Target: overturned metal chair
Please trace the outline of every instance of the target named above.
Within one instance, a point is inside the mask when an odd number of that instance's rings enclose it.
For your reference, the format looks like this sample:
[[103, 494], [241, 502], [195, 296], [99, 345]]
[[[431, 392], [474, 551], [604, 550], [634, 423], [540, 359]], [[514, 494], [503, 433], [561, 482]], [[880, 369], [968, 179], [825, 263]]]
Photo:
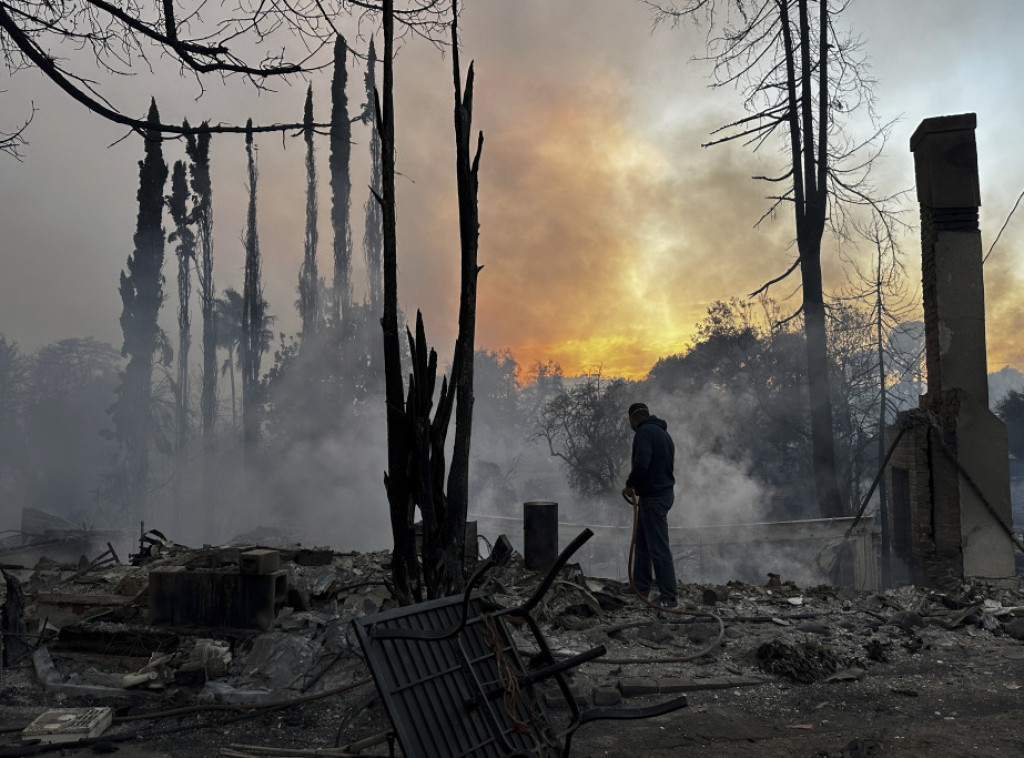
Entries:
[[[467, 757], [494, 758], [568, 756], [574, 731], [587, 722], [602, 719], [640, 719], [667, 713], [687, 705], [685, 695], [645, 708], [632, 709], [604, 708], [582, 709], [570, 690], [565, 672], [606, 653], [604, 645], [557, 662], [532, 613], [568, 560], [593, 533], [586, 528], [559, 556], [528, 602], [520, 606], [505, 608], [495, 603], [486, 592], [474, 589], [492, 568], [506, 561], [513, 551], [506, 537], [500, 537], [490, 556], [470, 578], [464, 594], [399, 608], [356, 619], [353, 623], [404, 755], [413, 758]], [[506, 615], [524, 620], [540, 651], [527, 662], [518, 650], [504, 621]], [[568, 707], [568, 721], [557, 728], [549, 719], [540, 685], [553, 679]]]

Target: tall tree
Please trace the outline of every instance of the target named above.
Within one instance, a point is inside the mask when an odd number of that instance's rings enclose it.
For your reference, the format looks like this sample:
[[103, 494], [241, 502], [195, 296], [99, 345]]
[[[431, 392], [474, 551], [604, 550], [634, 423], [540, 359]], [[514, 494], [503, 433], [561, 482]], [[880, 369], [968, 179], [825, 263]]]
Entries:
[[383, 280], [382, 267], [383, 245], [382, 209], [378, 199], [382, 194], [382, 157], [379, 127], [374, 108], [374, 101], [376, 89], [376, 67], [377, 61], [374, 42], [371, 38], [367, 59], [367, 66], [364, 80], [366, 89], [366, 102], [363, 108], [362, 121], [370, 125], [371, 132], [370, 145], [371, 167], [370, 191], [365, 204], [365, 218], [363, 244], [368, 287], [368, 302], [371, 314], [379, 317], [383, 306]]
[[190, 384], [189, 379], [189, 359], [191, 339], [190, 311], [191, 281], [191, 270], [195, 255], [195, 236], [190, 226], [187, 205], [189, 194], [184, 161], [176, 161], [173, 167], [171, 181], [171, 195], [166, 199], [176, 230], [169, 236], [169, 240], [177, 243], [175, 250], [178, 260], [177, 282], [178, 300], [178, 328], [177, 377], [175, 384], [176, 420], [175, 448], [176, 470], [174, 479], [176, 518], [180, 517], [182, 506], [182, 480], [188, 445]]
[[264, 333], [266, 321], [266, 303], [263, 297], [260, 275], [260, 254], [257, 224], [257, 190], [258, 174], [252, 132], [246, 134], [249, 198], [245, 236], [245, 259], [243, 297], [242, 336], [240, 354], [242, 369], [243, 443], [246, 466], [255, 465], [259, 441], [259, 431], [261, 402], [260, 371], [261, 356], [264, 349]]
[[331, 218], [333, 233], [333, 278], [332, 317], [335, 324], [350, 334], [351, 306], [351, 254], [352, 244], [349, 217], [351, 202], [350, 158], [351, 150], [351, 123], [348, 116], [347, 81], [347, 43], [340, 33], [335, 40], [334, 53], [334, 68], [331, 89], [331, 120], [329, 165], [332, 194]]
[[[375, 100], [382, 156], [382, 191], [378, 197], [382, 210], [384, 305], [382, 320], [388, 445], [388, 467], [385, 478], [394, 542], [392, 573], [396, 595], [403, 604], [420, 598], [424, 590], [429, 598], [456, 592], [461, 585], [461, 550], [454, 554], [464, 540], [465, 517], [449, 511], [448, 495], [445, 489], [445, 461], [446, 437], [460, 376], [470, 377], [463, 387], [466, 425], [457, 446], [460, 462], [454, 481], [459, 488], [468, 472], [469, 425], [472, 418], [472, 360], [478, 226], [476, 212], [476, 169], [480, 157], [470, 160], [472, 77], [470, 73], [465, 94], [461, 90], [458, 63], [455, 58], [456, 126], [458, 150], [460, 213], [462, 232], [463, 276], [460, 303], [460, 324], [451, 382], [442, 379], [437, 406], [431, 419], [437, 368], [436, 352], [427, 346], [422, 318], [418, 313], [415, 336], [407, 331], [413, 368], [406, 397], [398, 334], [397, 275], [397, 246], [395, 204], [395, 136], [393, 88], [394, 0], [383, 0], [383, 90]], [[418, 561], [412, 520], [417, 506], [423, 519], [422, 566]], [[464, 372], [463, 346], [468, 346], [469, 374]]]
[[[132, 508], [137, 515], [144, 513], [149, 476], [149, 456], [152, 439], [151, 397], [153, 357], [167, 345], [157, 320], [163, 300], [163, 266], [165, 240], [162, 218], [164, 203], [163, 191], [168, 171], [162, 152], [162, 143], [158, 131], [146, 133], [144, 158], [140, 163], [139, 188], [137, 194], [139, 208], [133, 253], [127, 258], [127, 272], [121, 271], [119, 289], [123, 306], [120, 320], [123, 336], [122, 355], [128, 359], [112, 414], [118, 440], [124, 453]], [[154, 124], [159, 122], [158, 109], [153, 99], [147, 116]], [[169, 360], [165, 350], [164, 359]]]
[[381, 206], [382, 224], [383, 313], [381, 321], [383, 335], [388, 466], [384, 480], [388, 500], [393, 539], [392, 576], [400, 604], [408, 604], [418, 597], [420, 575], [412, 526], [415, 506], [410, 478], [411, 430], [404, 412], [405, 396], [399, 340], [397, 278], [397, 232], [395, 198], [395, 144], [393, 82], [394, 40], [394, 0], [383, 0], [382, 24], [384, 41], [383, 66], [383, 88], [377, 99], [376, 118], [382, 157], [382, 187], [378, 200]]
[[[873, 218], [869, 224], [858, 225], [859, 235], [876, 247], [870, 271], [864, 271], [856, 261], [848, 261], [850, 288], [847, 300], [870, 304], [869, 319], [872, 362], [868, 365], [873, 375], [868, 404], [876, 420], [874, 435], [876, 455], [870, 462], [871, 472], [854, 471], [855, 477], [871, 479], [885, 464], [889, 445], [885, 437], [886, 426], [903, 407], [899, 396], [889, 390], [898, 383], [902, 364], [913, 358], [898, 350], [900, 339], [894, 339], [901, 330], [901, 326], [919, 307], [908, 294], [906, 286], [906, 272], [901, 259], [897, 232], [903, 230], [898, 218]], [[882, 585], [889, 586], [891, 582], [891, 536], [889, 532], [889, 499], [885, 477], [877, 481], [878, 509], [881, 516], [880, 568]], [[870, 428], [865, 412], [858, 426]], [[838, 397], [857, 397], [852, 393], [840, 393]], [[847, 455], [848, 460], [856, 461], [857, 455]], [[842, 307], [833, 312], [842, 314]]]
[[216, 295], [214, 272], [212, 182], [210, 168], [210, 151], [211, 135], [206, 131], [196, 134], [186, 132], [186, 152], [190, 160], [189, 172], [193, 207], [191, 218], [197, 229], [196, 241], [198, 250], [197, 277], [202, 325], [202, 382], [200, 399], [203, 457], [203, 499], [209, 507], [214, 501], [213, 489], [215, 480], [217, 365], [217, 323], [215, 311]]
[[773, 206], [761, 219], [769, 217], [783, 203], [793, 204], [798, 256], [786, 272], [765, 285], [759, 292], [799, 269], [802, 288], [802, 312], [805, 334], [815, 487], [821, 516], [834, 517], [844, 514], [837, 478], [821, 258], [822, 237], [828, 223], [841, 232], [850, 204], [865, 206], [884, 214], [887, 198], [873, 199], [866, 181], [874, 155], [884, 141], [887, 127], [878, 128], [868, 141], [854, 142], [845, 135], [837, 115], [851, 113], [863, 105], [873, 117], [870, 82], [865, 79], [858, 41], [838, 33], [835, 18], [845, 5], [832, 10], [827, 0], [817, 2], [817, 14], [812, 14], [813, 0], [685, 0], [675, 5], [656, 0], [642, 0], [656, 11], [656, 19], [702, 18], [715, 30], [709, 38], [709, 54], [716, 86], [737, 85], [744, 94], [744, 105], [749, 114], [716, 130], [717, 137], [709, 145], [740, 139], [757, 149], [777, 135], [784, 140], [786, 161], [780, 176], [757, 177], [786, 188], [781, 194], [773, 193]]
[[[319, 331], [320, 308], [318, 295], [319, 279], [316, 256], [318, 240], [317, 220], [318, 214], [316, 170], [314, 157], [313, 134], [313, 112], [312, 89], [310, 84], [305, 102], [303, 138], [306, 144], [305, 164], [307, 176], [306, 203], [306, 218], [303, 262], [300, 268], [299, 281], [299, 306], [304, 341], [309, 340]], [[251, 153], [251, 136], [247, 136], [247, 150]], [[254, 198], [255, 187], [251, 186], [251, 190]], [[252, 177], [252, 164], [250, 164], [250, 177]]]
[[478, 263], [479, 216], [478, 207], [478, 185], [479, 165], [483, 143], [483, 133], [479, 132], [475, 155], [471, 156], [474, 71], [472, 61], [467, 72], [464, 91], [462, 87], [457, 26], [457, 0], [452, 1], [452, 57], [455, 106], [454, 123], [456, 142], [456, 169], [460, 224], [461, 268], [459, 323], [452, 370], [452, 381], [455, 385], [456, 402], [454, 446], [447, 484], [447, 510], [445, 516], [446, 563], [451, 576], [451, 590], [463, 584], [462, 570], [469, 495], [469, 470], [474, 398], [473, 394], [477, 284], [480, 267]]

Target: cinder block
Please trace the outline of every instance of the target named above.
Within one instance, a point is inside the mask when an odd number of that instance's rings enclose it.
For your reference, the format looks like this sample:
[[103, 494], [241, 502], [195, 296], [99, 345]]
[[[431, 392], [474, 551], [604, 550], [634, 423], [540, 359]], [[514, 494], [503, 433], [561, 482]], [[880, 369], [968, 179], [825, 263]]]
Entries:
[[277, 550], [267, 549], [253, 549], [239, 554], [239, 570], [241, 574], [250, 575], [266, 575], [274, 573], [280, 569], [280, 554]]

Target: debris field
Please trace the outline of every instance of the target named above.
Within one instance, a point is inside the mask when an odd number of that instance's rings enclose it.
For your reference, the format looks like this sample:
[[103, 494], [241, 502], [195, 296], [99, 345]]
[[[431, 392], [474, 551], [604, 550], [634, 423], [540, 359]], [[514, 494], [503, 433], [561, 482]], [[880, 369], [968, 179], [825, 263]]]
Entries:
[[[5, 667], [0, 673], [0, 756], [113, 752], [139, 757], [376, 756], [403, 754], [353, 629], [353, 620], [395, 607], [388, 589], [390, 553], [341, 553], [298, 546], [242, 545], [196, 549], [157, 541], [137, 566], [96, 560], [64, 565], [43, 558], [33, 567], [5, 569]], [[735, 755], [832, 757], [1024, 754], [1018, 715], [1024, 700], [1024, 594], [1018, 589], [956, 583], [943, 590], [904, 587], [877, 592], [857, 592], [830, 586], [800, 587], [768, 573], [764, 584], [681, 584], [679, 613], [655, 610], [641, 603], [626, 583], [584, 575], [577, 564], [567, 564], [533, 612], [555, 656], [569, 657], [603, 644], [606, 654], [569, 671], [572, 695], [585, 707], [637, 708], [686, 694], [688, 707], [646, 720], [584, 723], [572, 741], [573, 756]], [[153, 624], [153, 617], [168, 614], [153, 593], [169, 590], [151, 576], [235, 575], [246, 570], [274, 578], [267, 596], [236, 613], [236, 625], [195, 624], [205, 612], [194, 599], [182, 611], [193, 616]], [[499, 607], [520, 605], [533, 594], [544, 575], [526, 569], [516, 554], [511, 562], [490, 572], [480, 586]], [[28, 727], [42, 717], [72, 719], [68, 708], [109, 712], [109, 726], [79, 742], [40, 741]], [[570, 710], [559, 689], [540, 685], [539, 698], [553, 724]], [[534, 654], [532, 636], [511, 617], [507, 626], [523, 656]], [[20, 631], [12, 618], [21, 592]]]

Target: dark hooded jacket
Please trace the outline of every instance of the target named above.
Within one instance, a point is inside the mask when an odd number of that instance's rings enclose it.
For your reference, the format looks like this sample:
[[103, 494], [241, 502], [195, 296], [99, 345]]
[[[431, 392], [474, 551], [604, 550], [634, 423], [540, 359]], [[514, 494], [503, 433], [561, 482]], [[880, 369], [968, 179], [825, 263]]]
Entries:
[[635, 431], [632, 448], [632, 467], [626, 482], [627, 487], [631, 487], [641, 498], [658, 496], [671, 492], [674, 486], [674, 443], [667, 430], [667, 425], [665, 421], [653, 415], [642, 421]]

